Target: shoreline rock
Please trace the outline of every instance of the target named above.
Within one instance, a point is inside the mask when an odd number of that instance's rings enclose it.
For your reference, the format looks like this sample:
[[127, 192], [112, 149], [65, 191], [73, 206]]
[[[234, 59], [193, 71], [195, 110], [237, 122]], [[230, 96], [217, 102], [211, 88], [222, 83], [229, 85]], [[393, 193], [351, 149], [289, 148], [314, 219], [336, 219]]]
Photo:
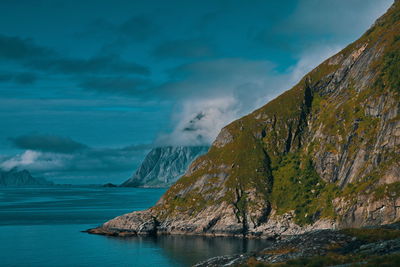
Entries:
[[[400, 257], [400, 223], [390, 224], [372, 228], [335, 230], [319, 230], [299, 235], [287, 236], [281, 238], [272, 243], [262, 250], [257, 252], [233, 255], [218, 256], [198, 263], [193, 266], [200, 267], [225, 266], [262, 266], [272, 264], [284, 264], [289, 262], [288, 266], [340, 266], [354, 266], [351, 264], [364, 264], [378, 259], [383, 264], [385, 259], [390, 263], [383, 266], [396, 266]], [[381, 233], [381, 237], [377, 236]], [[379, 259], [383, 256], [382, 260]]]

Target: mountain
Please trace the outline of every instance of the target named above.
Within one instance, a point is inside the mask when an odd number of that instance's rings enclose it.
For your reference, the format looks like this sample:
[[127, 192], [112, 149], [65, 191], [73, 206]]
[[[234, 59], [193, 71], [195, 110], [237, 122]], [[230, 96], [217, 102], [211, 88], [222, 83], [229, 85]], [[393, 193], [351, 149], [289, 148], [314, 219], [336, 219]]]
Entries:
[[295, 86], [259, 109], [233, 122], [222, 129], [208, 153], [196, 159], [181, 178], [172, 186], [152, 208], [120, 216], [105, 223], [99, 228], [88, 230], [92, 233], [120, 235], [151, 234], [183, 234], [249, 236], [268, 236], [298, 234], [316, 229], [358, 227], [391, 223], [400, 219], [400, 27], [400, 1], [396, 0], [392, 7], [360, 38], [310, 72]]
[[124, 182], [121, 186], [130, 187], [167, 187], [177, 181], [179, 177], [183, 175], [192, 161], [197, 157], [207, 152], [209, 147], [203, 146], [165, 146], [163, 147], [157, 147], [152, 149], [147, 155], [144, 160], [135, 173], [131, 178]]
[[22, 186], [43, 185], [52, 185], [53, 183], [42, 178], [34, 178], [27, 170], [17, 171], [18, 170], [2, 171], [0, 169], [0, 186]]

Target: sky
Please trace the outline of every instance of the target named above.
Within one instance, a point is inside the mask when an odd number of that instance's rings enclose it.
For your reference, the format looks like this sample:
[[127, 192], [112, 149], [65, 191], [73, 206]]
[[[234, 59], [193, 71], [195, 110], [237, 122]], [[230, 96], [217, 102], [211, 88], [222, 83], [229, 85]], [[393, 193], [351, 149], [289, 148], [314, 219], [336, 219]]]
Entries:
[[256, 0], [84, 0], [0, 0], [0, 168], [4, 170], [27, 169], [35, 176], [43, 177], [58, 183], [88, 184], [109, 182], [120, 183], [127, 179], [152, 147], [168, 145], [209, 145], [223, 126], [263, 105], [298, 82], [303, 75], [359, 37], [392, 5], [393, 0], [286, 0], [278, 1]]

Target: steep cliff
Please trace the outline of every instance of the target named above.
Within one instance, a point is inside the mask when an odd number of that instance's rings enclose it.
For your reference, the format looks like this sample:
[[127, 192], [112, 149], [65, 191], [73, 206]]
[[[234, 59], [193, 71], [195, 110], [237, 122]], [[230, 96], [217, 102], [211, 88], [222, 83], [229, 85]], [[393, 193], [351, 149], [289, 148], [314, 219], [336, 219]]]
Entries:
[[294, 87], [259, 109], [223, 128], [207, 154], [196, 159], [182, 178], [168, 190], [155, 206], [146, 211], [136, 212], [117, 217], [90, 232], [108, 234], [145, 234], [156, 233], [224, 235], [267, 236], [282, 234], [296, 234], [314, 229], [352, 227], [390, 223], [400, 219], [400, 116], [400, 2], [396, 1], [394, 5], [358, 40], [324, 62], [308, 74]]
[[165, 187], [169, 186], [178, 180], [179, 177], [183, 175], [192, 161], [197, 157], [207, 152], [208, 147], [204, 146], [166, 146], [162, 147], [157, 147], [151, 150], [146, 156], [144, 160], [135, 173], [131, 178], [124, 182], [121, 186], [130, 187]]

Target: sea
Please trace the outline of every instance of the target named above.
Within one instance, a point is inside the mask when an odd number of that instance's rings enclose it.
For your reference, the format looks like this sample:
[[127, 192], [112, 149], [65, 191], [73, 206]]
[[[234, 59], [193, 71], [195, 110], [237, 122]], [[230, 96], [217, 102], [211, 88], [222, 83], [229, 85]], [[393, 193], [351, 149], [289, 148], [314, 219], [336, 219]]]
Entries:
[[0, 188], [0, 266], [142, 266], [154, 266], [158, 267], [171, 266], [190, 266], [214, 256], [237, 254], [259, 250], [266, 246], [267, 241], [261, 240], [247, 240], [238, 238], [186, 236], [128, 237], [124, 238], [93, 235], [81, 231], [95, 227], [116, 216], [137, 210], [142, 210], [154, 205], [166, 189], [121, 188], [109, 188], [97, 186], [50, 186], [48, 187], [6, 187]]

